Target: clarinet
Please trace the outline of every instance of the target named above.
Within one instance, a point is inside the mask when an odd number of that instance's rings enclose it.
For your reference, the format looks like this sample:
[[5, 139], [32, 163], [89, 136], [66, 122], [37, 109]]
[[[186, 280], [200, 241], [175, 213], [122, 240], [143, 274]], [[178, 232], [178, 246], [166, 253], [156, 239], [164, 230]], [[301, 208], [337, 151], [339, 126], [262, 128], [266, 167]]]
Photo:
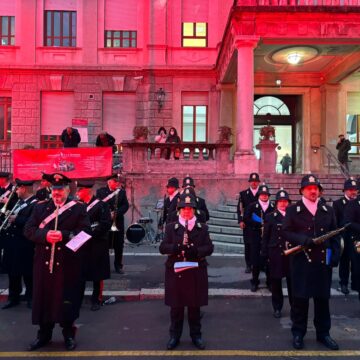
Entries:
[[[188, 246], [189, 242], [188, 237], [188, 220], [185, 220], [185, 227], [183, 239], [182, 245], [184, 246]], [[183, 249], [182, 252], [183, 261], [187, 261], [185, 257], [185, 252]]]

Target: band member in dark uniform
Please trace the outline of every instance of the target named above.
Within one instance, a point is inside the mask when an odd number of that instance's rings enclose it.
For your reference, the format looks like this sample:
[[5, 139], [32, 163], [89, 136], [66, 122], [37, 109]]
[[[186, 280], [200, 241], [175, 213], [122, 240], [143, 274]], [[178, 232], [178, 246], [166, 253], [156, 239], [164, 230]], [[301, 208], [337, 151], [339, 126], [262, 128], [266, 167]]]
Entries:
[[68, 184], [72, 181], [64, 175], [55, 172], [52, 176], [52, 199], [38, 204], [34, 208], [30, 218], [25, 226], [24, 232], [25, 236], [35, 243], [33, 303], [32, 312], [32, 323], [40, 326], [36, 340], [29, 345], [29, 350], [35, 350], [48, 344], [51, 339], [55, 323], [59, 323], [62, 328], [66, 350], [72, 350], [76, 348], [75, 336], [76, 328], [73, 323], [79, 316], [80, 306], [83, 294], [83, 255], [84, 245], [75, 252], [69, 249], [66, 245], [72, 237], [83, 231], [91, 235], [90, 220], [84, 205], [74, 200], [69, 199], [70, 189]]
[[32, 301], [33, 273], [32, 275], [33, 267], [34, 244], [23, 235], [23, 231], [26, 221], [28, 220], [37, 201], [36, 197], [33, 194], [33, 187], [34, 181], [23, 181], [19, 179], [15, 179], [16, 183], [16, 192], [18, 197], [18, 201], [9, 213], [1, 226], [1, 233], [4, 234], [5, 241], [4, 248], [4, 268], [8, 274], [9, 282], [9, 291], [8, 302], [1, 308], [5, 309], [13, 307], [20, 303], [20, 296], [22, 292], [22, 279], [24, 280], [25, 288], [25, 299], [29, 308], [31, 308]]
[[42, 176], [40, 183], [40, 186], [36, 193], [36, 196], [39, 201], [41, 201], [49, 199], [51, 195], [51, 189], [50, 174], [43, 173]]
[[[180, 210], [181, 209], [177, 208], [171, 212], [168, 213], [167, 220], [168, 223], [177, 221], [180, 213]], [[194, 214], [199, 222], [204, 223], [206, 223], [206, 216], [205, 212], [201, 210], [196, 208]], [[182, 193], [183, 194], [191, 195], [195, 200], [196, 206], [198, 206], [198, 202], [196, 202], [196, 197], [195, 190], [191, 187], [189, 187], [184, 189]], [[178, 203], [180, 200], [180, 195], [178, 198]]]
[[237, 206], [237, 210], [238, 222], [240, 227], [243, 231], [244, 248], [245, 262], [246, 264], [245, 273], [251, 273], [251, 269], [250, 262], [251, 264], [250, 251], [250, 239], [249, 232], [247, 228], [243, 219], [243, 215], [248, 205], [256, 201], [258, 197], [258, 192], [260, 180], [258, 173], [250, 173], [248, 181], [250, 185], [249, 188], [240, 192]]
[[261, 248], [263, 232], [264, 220], [265, 216], [275, 210], [275, 206], [270, 201], [270, 193], [269, 188], [265, 185], [260, 185], [258, 192], [258, 200], [255, 202], [247, 206], [244, 215], [243, 220], [247, 228], [250, 241], [250, 249], [252, 274], [251, 285], [251, 291], [256, 292], [260, 283], [259, 278], [260, 270], [264, 270], [266, 274], [266, 285], [269, 286], [268, 269], [266, 265], [266, 259], [261, 254]]
[[283, 236], [291, 247], [299, 245], [304, 246], [304, 250], [290, 255], [290, 266], [292, 293], [291, 317], [292, 323], [293, 345], [294, 349], [302, 349], [304, 345], [303, 339], [307, 331], [309, 299], [314, 298], [314, 322], [317, 340], [332, 350], [338, 350], [338, 345], [330, 336], [331, 323], [329, 305], [332, 274], [332, 268], [337, 266], [340, 258], [340, 243], [339, 236], [332, 237], [323, 242], [313, 240], [318, 237], [336, 229], [336, 218], [332, 208], [319, 202], [320, 192], [322, 188], [318, 179], [313, 175], [307, 175], [302, 178], [300, 190], [303, 198], [293, 205], [288, 207], [283, 223]]
[[344, 223], [350, 223], [350, 224], [347, 230], [349, 238], [352, 243], [351, 255], [351, 259], [353, 266], [352, 273], [353, 271], [352, 289], [358, 292], [359, 299], [360, 301], [360, 199], [359, 197], [355, 200], [351, 200], [345, 208]]
[[[210, 239], [207, 225], [199, 223], [194, 215], [194, 210], [196, 207], [195, 199], [190, 195], [182, 194], [178, 205], [180, 212], [178, 222], [166, 224], [165, 237], [161, 243], [159, 249], [161, 254], [167, 254], [168, 258], [165, 265], [165, 304], [171, 307], [170, 314], [171, 319], [170, 332], [170, 338], [167, 344], [167, 350], [173, 350], [179, 343], [182, 333], [184, 317], [184, 307], [186, 306], [188, 310], [188, 321], [193, 344], [199, 349], [204, 349], [205, 345], [202, 339], [201, 332], [201, 326], [200, 307], [208, 304], [208, 285], [207, 264], [205, 257], [211, 255], [213, 251], [213, 245]], [[174, 265], [185, 261], [194, 262], [199, 265], [179, 272], [175, 272]]]
[[111, 212], [113, 222], [118, 230], [109, 232], [109, 246], [114, 248], [115, 257], [114, 262], [114, 268], [117, 273], [123, 274], [123, 259], [124, 237], [124, 214], [128, 211], [129, 205], [125, 190], [121, 186], [119, 175], [115, 174], [108, 178], [106, 187], [103, 187], [97, 190], [96, 197], [102, 200], [109, 205]]
[[168, 221], [167, 220], [167, 216], [174, 211], [176, 211], [179, 197], [179, 182], [177, 178], [174, 177], [169, 179], [166, 187], [167, 189], [167, 195], [164, 200], [164, 205], [162, 217], [160, 220], [160, 224], [159, 225], [161, 226], [165, 225]]
[[[13, 185], [10, 181], [10, 172], [0, 172], [0, 224], [4, 220], [6, 212], [12, 209], [17, 201], [17, 195]], [[3, 271], [2, 266], [2, 255], [5, 238], [5, 234], [0, 234], [0, 270]]]
[[[209, 220], [210, 216], [209, 217], [209, 212], [206, 205], [205, 199], [202, 198], [198, 196], [195, 196], [196, 206], [197, 204], [197, 209], [203, 211], [205, 214], [206, 222]], [[194, 191], [195, 193], [195, 186], [194, 179], [188, 175], [183, 179], [182, 188], [184, 189], [188, 188], [192, 188]]]
[[[353, 266], [353, 262], [351, 254], [353, 253], [353, 241], [351, 240], [350, 233], [347, 231], [342, 234], [344, 243], [344, 247], [340, 259], [339, 267], [340, 289], [342, 293], [346, 295], [349, 294], [348, 284], [349, 280], [350, 271], [351, 269], [351, 282], [354, 282]], [[344, 218], [345, 210], [351, 200], [356, 200], [358, 192], [356, 180], [350, 178], [345, 180], [343, 189], [344, 193], [344, 196], [337, 200], [333, 202], [333, 207], [337, 221], [338, 226], [345, 226]]]
[[286, 247], [285, 242], [281, 232], [282, 228], [282, 224], [286, 210], [290, 202], [289, 194], [284, 190], [282, 189], [276, 193], [276, 210], [265, 216], [264, 225], [264, 232], [262, 242], [262, 255], [269, 260], [269, 271], [270, 285], [272, 296], [273, 316], [276, 318], [280, 318], [284, 300], [282, 288], [282, 278], [286, 277], [289, 301], [291, 305], [291, 286], [289, 268], [289, 258], [283, 254]]
[[110, 210], [108, 205], [94, 196], [93, 191], [94, 182], [92, 181], [81, 180], [77, 182], [77, 196], [81, 202], [85, 204], [91, 222], [92, 232], [92, 237], [86, 244], [85, 250], [86, 250], [84, 271], [85, 280], [93, 282], [93, 291], [91, 299], [91, 310], [94, 311], [99, 310], [101, 306], [102, 300], [103, 280], [110, 278], [110, 265], [108, 239], [108, 233], [111, 227], [112, 223]]

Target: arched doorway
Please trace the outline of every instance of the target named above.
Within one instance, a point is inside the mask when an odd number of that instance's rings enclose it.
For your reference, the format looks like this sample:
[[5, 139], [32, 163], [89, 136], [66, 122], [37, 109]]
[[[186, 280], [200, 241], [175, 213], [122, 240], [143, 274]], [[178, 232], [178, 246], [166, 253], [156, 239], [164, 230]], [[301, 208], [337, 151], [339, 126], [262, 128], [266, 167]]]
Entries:
[[[301, 104], [301, 96], [285, 95], [278, 96], [268, 95], [255, 95], [254, 100], [254, 145], [259, 142], [260, 134], [260, 129], [267, 124], [269, 119], [271, 125], [275, 127], [276, 137], [276, 141], [280, 147], [277, 151], [277, 161], [276, 172], [281, 173], [282, 169], [280, 162], [285, 154], [289, 154], [292, 160], [292, 163], [290, 167], [290, 172], [294, 173], [296, 168], [301, 168], [301, 164], [298, 164], [297, 153], [297, 149], [299, 145], [296, 141], [297, 135], [300, 135], [299, 121], [301, 118], [300, 114]], [[255, 149], [256, 156], [259, 157], [258, 150]]]

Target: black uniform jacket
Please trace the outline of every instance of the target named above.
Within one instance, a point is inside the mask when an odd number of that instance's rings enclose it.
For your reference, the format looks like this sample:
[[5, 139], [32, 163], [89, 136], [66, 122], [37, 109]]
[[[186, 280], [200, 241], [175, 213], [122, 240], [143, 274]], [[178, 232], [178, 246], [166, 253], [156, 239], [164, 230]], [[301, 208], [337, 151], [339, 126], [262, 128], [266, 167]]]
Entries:
[[163, 215], [161, 220], [160, 225], [163, 225], [168, 222], [171, 222], [171, 219], [170, 221], [167, 219], [169, 214], [176, 212], [178, 201], [180, 195], [178, 192], [172, 199], [171, 201], [169, 197], [165, 197], [164, 202]]
[[36, 193], [36, 198], [40, 201], [46, 200], [51, 198], [51, 189], [46, 187], [44, 188], [40, 188]]
[[285, 241], [282, 235], [282, 224], [284, 217], [277, 209], [275, 211], [265, 216], [264, 225], [264, 229], [262, 243], [262, 247], [261, 252], [264, 257], [269, 258], [269, 263], [270, 277], [276, 279], [287, 277], [289, 274], [289, 258], [284, 255]]
[[[258, 201], [256, 201], [246, 207], [243, 220], [244, 220], [247, 230], [248, 237], [251, 248], [250, 255], [252, 265], [257, 266], [262, 265], [263, 261], [262, 257], [260, 256], [262, 239], [262, 231], [264, 223], [264, 219], [266, 215], [274, 211], [275, 209], [274, 205], [270, 202], [268, 207], [264, 213], [261, 206]], [[254, 221], [254, 215], [263, 220], [260, 222]]]
[[[340, 258], [340, 243], [339, 236], [335, 236], [318, 245], [312, 245], [304, 251], [294, 255], [290, 255], [290, 271], [294, 297], [303, 298], [317, 297], [322, 298], [329, 298], [330, 294], [332, 271], [332, 267], [337, 266]], [[319, 202], [315, 216], [310, 213], [301, 200], [295, 204], [288, 207], [286, 213], [283, 223], [283, 236], [285, 240], [289, 242], [289, 246], [304, 245], [307, 240], [323, 235], [337, 227], [335, 215], [332, 208]], [[326, 263], [326, 257], [327, 249], [331, 249], [331, 258], [328, 266]]]
[[[110, 230], [112, 223], [110, 210], [108, 204], [101, 201], [99, 201], [87, 211], [89, 216], [92, 227], [92, 238], [86, 243], [85, 268], [84, 266], [85, 278], [86, 280], [95, 281], [102, 280], [110, 278], [110, 265], [108, 239], [108, 231]], [[93, 196], [89, 203], [84, 205], [88, 208], [97, 199]]]
[[19, 201], [17, 208], [20, 209], [17, 214], [15, 221], [5, 230], [3, 230], [5, 242], [4, 243], [4, 266], [7, 272], [12, 275], [32, 274], [33, 268], [34, 244], [23, 235], [24, 225], [29, 218], [35, 205], [37, 200], [34, 195], [24, 201]]
[[209, 217], [209, 212], [206, 205], [205, 199], [204, 199], [200, 197], [196, 196], [195, 198], [197, 206], [197, 210], [198, 209], [204, 212], [205, 216], [206, 222], [209, 220], [210, 216]]
[[90, 219], [83, 204], [77, 203], [72, 207], [61, 214], [58, 218], [58, 225], [57, 230], [61, 231], [63, 240], [55, 244], [55, 252], [53, 274], [49, 273], [49, 262], [51, 254], [51, 244], [46, 241], [46, 235], [49, 230], [53, 230], [55, 225], [55, 219], [49, 222], [44, 228], [40, 229], [39, 224], [56, 210], [53, 200], [48, 200], [35, 206], [31, 215], [25, 226], [24, 235], [35, 243], [34, 270], [34, 286], [33, 297], [32, 318], [33, 324], [40, 324], [52, 322], [73, 322], [79, 315], [79, 309], [83, 292], [83, 280], [82, 276], [84, 247], [74, 252], [65, 246], [69, 241], [72, 234], [75, 235], [82, 231], [91, 234]]
[[349, 202], [345, 209], [344, 222], [350, 224], [347, 230], [348, 235], [351, 243], [351, 254], [353, 261], [354, 272], [353, 276], [352, 287], [355, 290], [360, 291], [360, 254], [356, 251], [354, 246], [356, 242], [360, 241], [360, 198]]
[[238, 223], [242, 222], [243, 220], [243, 215], [241, 211], [241, 204], [245, 213], [246, 208], [252, 203], [256, 202], [259, 196], [255, 195], [255, 197], [249, 187], [248, 189], [241, 191], [239, 194], [237, 209]]
[[177, 273], [174, 272], [174, 263], [183, 260], [183, 256], [174, 254], [174, 246], [183, 243], [185, 228], [178, 222], [167, 224], [164, 239], [161, 243], [159, 249], [160, 253], [168, 255], [168, 258], [165, 264], [165, 304], [172, 307], [181, 307], [185, 306], [196, 307], [207, 305], [208, 301], [208, 286], [207, 263], [205, 257], [211, 255], [213, 251], [213, 245], [210, 239], [207, 225], [197, 222], [192, 230], [188, 232], [188, 237], [189, 243], [196, 247], [197, 251], [197, 257], [192, 259], [185, 259], [188, 261], [196, 261], [200, 264], [198, 268], [190, 269]]
[[[129, 205], [125, 190], [120, 188], [119, 194], [114, 196], [106, 202], [109, 206], [111, 211], [116, 211], [116, 225], [120, 232], [124, 233], [124, 215], [127, 211], [129, 209]], [[106, 198], [112, 192], [107, 185], [106, 187], [98, 188], [96, 195], [97, 198], [102, 199]]]

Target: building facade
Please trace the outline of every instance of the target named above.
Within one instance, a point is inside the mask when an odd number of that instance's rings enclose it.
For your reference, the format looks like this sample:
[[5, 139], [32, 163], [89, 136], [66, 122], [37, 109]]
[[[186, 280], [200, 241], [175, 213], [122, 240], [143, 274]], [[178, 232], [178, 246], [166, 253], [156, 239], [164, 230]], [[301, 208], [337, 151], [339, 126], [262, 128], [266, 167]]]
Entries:
[[[88, 139], [84, 138], [81, 146], [93, 146], [97, 135], [103, 130], [110, 132], [120, 145], [131, 138], [134, 126], [149, 127], [151, 142], [160, 126], [175, 127], [184, 143], [213, 144], [217, 142], [219, 126], [228, 126], [233, 130], [232, 145], [221, 171], [238, 176], [258, 169], [258, 154], [256, 148], [260, 128], [269, 121], [276, 130], [278, 161], [286, 152], [292, 156], [292, 172], [327, 172], [326, 154], [319, 145], [325, 145], [334, 152], [338, 134], [346, 133], [354, 143], [359, 142], [360, 86], [360, 1], [356, 0], [138, 0], [15, 0], [0, 2], [1, 39], [0, 50], [0, 143], [3, 149], [20, 149], [30, 145], [36, 148], [61, 146], [59, 136], [65, 127], [82, 123], [87, 127]], [[354, 165], [358, 154], [358, 147], [353, 147]], [[191, 169], [196, 172], [197, 166], [195, 162]], [[176, 164], [169, 172], [176, 171]]]

